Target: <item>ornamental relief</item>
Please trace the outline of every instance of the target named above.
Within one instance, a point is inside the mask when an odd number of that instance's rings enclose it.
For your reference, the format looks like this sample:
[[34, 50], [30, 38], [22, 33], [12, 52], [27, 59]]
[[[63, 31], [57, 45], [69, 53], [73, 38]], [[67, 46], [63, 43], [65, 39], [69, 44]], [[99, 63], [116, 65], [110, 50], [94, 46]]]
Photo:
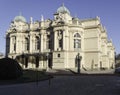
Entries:
[[16, 32], [19, 31], [17, 32], [21, 31], [24, 32], [22, 31], [27, 31], [29, 27], [28, 26], [27, 24], [20, 23], [16, 23], [12, 22], [10, 25], [10, 27], [8, 31], [12, 32]]
[[55, 21], [56, 25], [62, 25], [66, 23], [66, 17], [62, 14], [57, 14], [59, 15], [55, 16]]

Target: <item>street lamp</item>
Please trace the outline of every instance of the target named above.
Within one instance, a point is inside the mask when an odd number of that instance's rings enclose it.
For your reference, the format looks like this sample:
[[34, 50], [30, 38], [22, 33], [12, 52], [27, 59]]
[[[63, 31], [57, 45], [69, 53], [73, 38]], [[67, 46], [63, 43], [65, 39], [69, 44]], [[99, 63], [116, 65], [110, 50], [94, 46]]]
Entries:
[[77, 72], [80, 73], [80, 67], [82, 56], [80, 56], [79, 52], [76, 57], [77, 61], [78, 69], [77, 67]]
[[22, 66], [24, 69], [24, 58], [25, 56], [23, 51], [22, 56]]
[[36, 58], [36, 83], [38, 86], [38, 80], [39, 78], [38, 73], [39, 61], [39, 55], [37, 55]]
[[36, 68], [40, 67], [39, 66], [39, 55], [37, 55], [36, 58]]

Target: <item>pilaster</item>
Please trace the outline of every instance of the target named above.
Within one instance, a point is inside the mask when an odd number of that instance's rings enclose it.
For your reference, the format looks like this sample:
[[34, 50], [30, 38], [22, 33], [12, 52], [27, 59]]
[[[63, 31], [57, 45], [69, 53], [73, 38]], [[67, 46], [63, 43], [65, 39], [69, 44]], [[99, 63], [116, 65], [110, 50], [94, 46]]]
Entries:
[[19, 46], [20, 46], [19, 40], [19, 36], [16, 35], [16, 53], [20, 53], [21, 49]]
[[66, 45], [65, 38], [65, 31], [63, 31], [63, 50], [66, 50], [65, 45]]
[[54, 51], [57, 51], [58, 45], [57, 32], [56, 30], [54, 33]]
[[69, 34], [67, 28], [66, 31], [63, 32], [66, 32], [65, 39], [65, 45], [67, 52], [69, 49]]
[[30, 46], [30, 53], [32, 53], [33, 49], [32, 47], [33, 43], [33, 38], [31, 33], [30, 37], [30, 41], [29, 39], [30, 43], [29, 42]]

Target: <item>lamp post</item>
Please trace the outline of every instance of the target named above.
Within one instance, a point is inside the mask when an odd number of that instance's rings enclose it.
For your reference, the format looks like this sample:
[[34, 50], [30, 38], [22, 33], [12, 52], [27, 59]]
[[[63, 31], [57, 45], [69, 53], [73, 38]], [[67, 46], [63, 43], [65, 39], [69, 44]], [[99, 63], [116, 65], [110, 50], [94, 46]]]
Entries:
[[79, 52], [76, 57], [77, 59], [77, 66], [78, 64], [77, 72], [80, 73], [80, 67], [82, 56], [80, 56]]
[[22, 66], [24, 69], [24, 56], [25, 56], [23, 51], [22, 56]]
[[36, 83], [38, 86], [38, 80], [39, 78], [38, 73], [39, 61], [39, 55], [37, 55], [36, 58]]

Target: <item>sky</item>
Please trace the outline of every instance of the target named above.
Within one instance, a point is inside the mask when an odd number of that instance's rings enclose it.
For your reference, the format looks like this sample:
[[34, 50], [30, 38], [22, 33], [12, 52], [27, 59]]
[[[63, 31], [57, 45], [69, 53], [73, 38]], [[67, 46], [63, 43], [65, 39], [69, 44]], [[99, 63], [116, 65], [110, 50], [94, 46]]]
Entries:
[[71, 16], [75, 17], [76, 16], [80, 19], [94, 18], [99, 15], [102, 25], [106, 27], [107, 32], [108, 36], [108, 39], [112, 39], [117, 54], [120, 53], [120, 0], [0, 0], [0, 38], [0, 53], [1, 51], [4, 55], [5, 53], [5, 47], [6, 39], [5, 41], [6, 32], [9, 27], [11, 21], [17, 16], [18, 16], [21, 12], [23, 17], [24, 16], [29, 23], [30, 21], [30, 17], [33, 17], [33, 21], [40, 20], [41, 16], [42, 14], [46, 20], [47, 18], [53, 19], [53, 15], [62, 4], [64, 3], [64, 4], [69, 10], [71, 14]]

